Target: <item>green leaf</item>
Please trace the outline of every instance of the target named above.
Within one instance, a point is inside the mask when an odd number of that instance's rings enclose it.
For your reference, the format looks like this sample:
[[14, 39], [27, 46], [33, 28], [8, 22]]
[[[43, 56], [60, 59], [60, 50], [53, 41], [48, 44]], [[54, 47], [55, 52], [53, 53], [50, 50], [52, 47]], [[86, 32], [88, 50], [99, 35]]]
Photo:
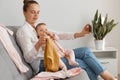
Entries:
[[94, 21], [96, 22], [98, 18], [98, 10], [97, 10], [94, 17]]
[[94, 19], [92, 21], [93, 30], [92, 28], [93, 32], [93, 35], [96, 40], [102, 40], [114, 27], [119, 23], [115, 23], [114, 19], [110, 20], [108, 20], [108, 14], [106, 14], [105, 19], [103, 23], [103, 25], [101, 19], [102, 15], [100, 14], [98, 17], [98, 10], [97, 10], [94, 16]]

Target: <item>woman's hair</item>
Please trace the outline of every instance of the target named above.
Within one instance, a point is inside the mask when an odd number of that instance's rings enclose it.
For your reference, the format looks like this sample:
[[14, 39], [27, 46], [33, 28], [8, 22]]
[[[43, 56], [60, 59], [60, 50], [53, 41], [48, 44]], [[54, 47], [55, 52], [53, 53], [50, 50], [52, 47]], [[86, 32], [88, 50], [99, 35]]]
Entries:
[[38, 4], [39, 5], [37, 1], [33, 0], [24, 0], [23, 3], [24, 3], [23, 7], [23, 11], [26, 12], [28, 8], [31, 4]]

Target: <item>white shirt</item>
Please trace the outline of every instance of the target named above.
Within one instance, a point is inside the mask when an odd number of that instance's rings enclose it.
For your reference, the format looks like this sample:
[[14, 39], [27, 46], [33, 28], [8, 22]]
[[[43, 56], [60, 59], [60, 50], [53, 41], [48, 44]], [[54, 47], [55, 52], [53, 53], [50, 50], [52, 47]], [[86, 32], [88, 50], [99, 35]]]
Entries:
[[[43, 58], [43, 52], [41, 47], [38, 52], [37, 52], [35, 48], [35, 44], [36, 44], [38, 40], [36, 31], [35, 30], [29, 23], [25, 22], [25, 24], [17, 30], [16, 35], [16, 37], [17, 41], [23, 52], [24, 57], [27, 62], [30, 63], [35, 72], [38, 72], [39, 70], [40, 60], [44, 59]], [[60, 39], [74, 39], [74, 34], [72, 33], [58, 33], [54, 32], [59, 36]]]

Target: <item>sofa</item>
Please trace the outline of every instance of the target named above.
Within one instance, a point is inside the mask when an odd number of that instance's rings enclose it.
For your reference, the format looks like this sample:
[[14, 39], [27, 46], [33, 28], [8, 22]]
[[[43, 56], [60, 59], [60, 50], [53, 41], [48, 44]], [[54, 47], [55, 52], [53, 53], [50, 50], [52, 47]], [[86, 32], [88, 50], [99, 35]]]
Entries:
[[[34, 77], [32, 68], [31, 67], [27, 62], [24, 61], [26, 60], [24, 60], [22, 52], [20, 48], [17, 44], [15, 37], [15, 32], [18, 30], [16, 29], [20, 26], [6, 26], [14, 32], [14, 35], [13, 36], [9, 35], [12, 42], [14, 46], [18, 52], [21, 57], [23, 62], [29, 69], [30, 70], [26, 73], [20, 73], [16, 66], [10, 58], [8, 54], [1, 41], [0, 42], [0, 80], [29, 80], [33, 77]], [[69, 79], [65, 79], [68, 80], [89, 80], [89, 79], [85, 71], [84, 70], [77, 76]]]

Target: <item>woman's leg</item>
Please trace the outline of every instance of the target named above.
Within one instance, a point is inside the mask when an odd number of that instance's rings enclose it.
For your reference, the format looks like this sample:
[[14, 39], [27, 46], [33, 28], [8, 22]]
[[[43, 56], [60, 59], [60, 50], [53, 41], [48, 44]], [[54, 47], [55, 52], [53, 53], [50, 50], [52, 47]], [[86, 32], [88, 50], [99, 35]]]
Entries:
[[[75, 57], [84, 61], [89, 68], [97, 75], [99, 75], [105, 80], [114, 80], [114, 77], [108, 72], [104, 70], [104, 69], [98, 60], [95, 56], [90, 50], [91, 49], [85, 48], [87, 47], [84, 47], [80, 48], [74, 49]], [[88, 76], [90, 76], [89, 73]], [[80, 63], [80, 65], [81, 65], [81, 64]], [[88, 71], [87, 72], [88, 74]]]
[[44, 60], [42, 60], [40, 61], [39, 72], [38, 73], [42, 71], [45, 71], [44, 62]]
[[74, 53], [76, 58], [79, 59], [83, 60], [88, 66], [90, 68], [94, 71], [96, 75], [98, 75], [104, 71], [103, 67], [102, 66], [98, 60], [95, 56], [88, 48], [84, 47], [80, 48], [78, 48], [74, 49]]

